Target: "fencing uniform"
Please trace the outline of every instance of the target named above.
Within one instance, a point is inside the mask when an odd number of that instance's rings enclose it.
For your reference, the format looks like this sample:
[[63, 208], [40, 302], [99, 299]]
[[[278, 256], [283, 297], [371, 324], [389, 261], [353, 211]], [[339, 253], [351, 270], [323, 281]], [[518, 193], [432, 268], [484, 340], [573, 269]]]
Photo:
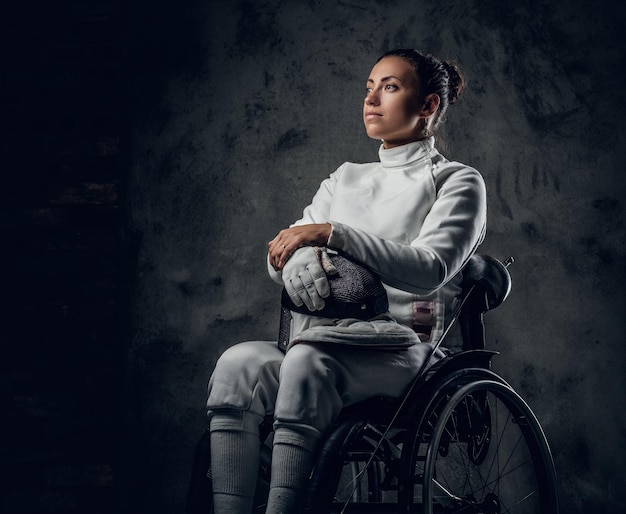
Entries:
[[[404, 393], [445, 329], [460, 291], [460, 271], [484, 237], [486, 221], [486, 194], [483, 179], [473, 168], [445, 159], [434, 147], [434, 137], [389, 149], [379, 148], [380, 162], [363, 164], [345, 163], [324, 181], [296, 225], [331, 222], [332, 229], [327, 246], [374, 271], [380, 278], [387, 292], [391, 319], [387, 323], [410, 327], [415, 343], [405, 349], [372, 349], [365, 346], [339, 344], [322, 340], [295, 344], [284, 354], [274, 341], [252, 341], [235, 345], [221, 354], [209, 382], [207, 407], [211, 418], [211, 432], [214, 502], [216, 513], [250, 512], [255, 468], [258, 457], [258, 422], [268, 414], [273, 414], [275, 432], [272, 463], [272, 479], [267, 513], [297, 512], [301, 488], [312, 465], [317, 444], [343, 407], [369, 397], [383, 395], [398, 397]], [[294, 312], [290, 337], [295, 341], [320, 320], [315, 317]], [[281, 273], [268, 266], [270, 276], [282, 285]], [[438, 351], [428, 363], [432, 364], [443, 355]]]
[[[295, 225], [330, 222], [332, 230], [327, 246], [343, 253], [371, 269], [379, 275], [388, 294], [390, 315], [399, 323], [413, 328], [423, 341], [404, 351], [386, 351], [319, 343], [298, 349], [296, 345], [285, 355], [276, 348], [275, 342], [247, 342], [230, 348], [219, 359], [209, 385], [208, 410], [213, 411], [222, 408], [249, 410], [261, 415], [273, 412], [277, 422], [296, 422], [311, 426], [323, 432], [343, 406], [374, 395], [400, 396], [420, 368], [431, 345], [437, 341], [445, 328], [460, 290], [461, 277], [458, 273], [484, 237], [486, 221], [486, 194], [483, 179], [477, 171], [460, 163], [447, 161], [434, 147], [434, 137], [389, 149], [379, 148], [380, 162], [363, 164], [345, 163], [325, 180]], [[294, 314], [294, 324], [298, 331], [308, 326], [305, 315]], [[281, 284], [281, 274], [268, 267], [271, 277]]]

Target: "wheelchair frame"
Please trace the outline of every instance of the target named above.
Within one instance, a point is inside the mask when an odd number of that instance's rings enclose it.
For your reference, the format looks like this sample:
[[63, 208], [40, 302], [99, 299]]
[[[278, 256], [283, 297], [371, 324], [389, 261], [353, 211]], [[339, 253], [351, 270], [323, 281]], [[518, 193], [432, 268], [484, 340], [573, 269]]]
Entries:
[[[321, 447], [306, 493], [302, 513], [307, 514], [366, 512], [440, 514], [501, 514], [505, 513], [558, 514], [559, 506], [555, 467], [546, 437], [536, 417], [526, 402], [505, 380], [491, 369], [491, 360], [498, 352], [485, 350], [483, 314], [499, 306], [509, 294], [511, 281], [507, 268], [511, 258], [503, 263], [491, 257], [474, 255], [464, 269], [462, 302], [453, 321], [459, 319], [464, 349], [444, 358], [429, 368], [423, 367], [402, 399], [372, 398], [344, 409]], [[187, 502], [187, 513], [212, 512], [210, 497], [210, 479], [207, 475], [208, 431], [198, 445], [195, 466]], [[271, 448], [271, 418], [261, 426], [261, 460], [254, 513], [264, 513], [269, 483]]]
[[548, 443], [539, 422], [529, 406], [502, 377], [491, 370], [491, 360], [498, 352], [486, 350], [483, 317], [484, 313], [499, 306], [508, 296], [511, 280], [506, 265], [488, 256], [473, 256], [464, 271], [464, 290], [460, 316], [463, 350], [443, 359], [416, 378], [403, 399], [374, 398], [345, 409], [322, 448], [312, 476], [303, 511], [307, 513], [341, 512], [494, 514], [507, 513], [557, 514], [559, 510], [555, 468]]

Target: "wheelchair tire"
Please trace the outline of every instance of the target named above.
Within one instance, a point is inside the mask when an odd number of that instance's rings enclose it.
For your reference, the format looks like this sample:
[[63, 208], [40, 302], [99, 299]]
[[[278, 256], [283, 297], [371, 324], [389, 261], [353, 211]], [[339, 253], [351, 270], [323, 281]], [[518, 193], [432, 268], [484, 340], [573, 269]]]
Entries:
[[544, 433], [530, 407], [512, 388], [503, 382], [488, 379], [471, 381], [445, 388], [421, 427], [422, 434], [416, 438], [412, 452], [413, 464], [410, 505], [405, 505], [404, 512], [443, 513], [471, 513], [496, 514], [501, 513], [558, 514], [558, 497], [554, 464]]
[[379, 502], [381, 498], [380, 483], [380, 462], [376, 458], [370, 465], [364, 481], [358, 480], [359, 475], [363, 472], [364, 464], [374, 450], [374, 444], [366, 435], [372, 427], [364, 419], [348, 419], [337, 425], [321, 450], [318, 461], [313, 471], [302, 511], [305, 514], [322, 514], [332, 512], [339, 512], [346, 502]]

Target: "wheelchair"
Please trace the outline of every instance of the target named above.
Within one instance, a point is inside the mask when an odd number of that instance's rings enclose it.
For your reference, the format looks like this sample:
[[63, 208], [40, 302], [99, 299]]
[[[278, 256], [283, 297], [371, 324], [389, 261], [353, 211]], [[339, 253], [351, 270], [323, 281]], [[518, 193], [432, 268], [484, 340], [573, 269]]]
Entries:
[[[506, 264], [491, 257], [474, 255], [464, 269], [462, 301], [454, 320], [460, 324], [462, 347], [419, 373], [401, 399], [373, 398], [345, 408], [322, 445], [305, 495], [303, 513], [311, 514], [367, 512], [407, 514], [411, 513], [500, 514], [506, 513], [559, 514], [556, 474], [550, 448], [539, 422], [529, 406], [506, 381], [491, 369], [491, 362], [497, 352], [485, 349], [483, 314], [499, 306], [507, 297], [512, 284]], [[268, 491], [271, 450], [271, 419], [261, 429], [263, 442], [256, 501], [259, 513], [264, 512], [264, 500]]]

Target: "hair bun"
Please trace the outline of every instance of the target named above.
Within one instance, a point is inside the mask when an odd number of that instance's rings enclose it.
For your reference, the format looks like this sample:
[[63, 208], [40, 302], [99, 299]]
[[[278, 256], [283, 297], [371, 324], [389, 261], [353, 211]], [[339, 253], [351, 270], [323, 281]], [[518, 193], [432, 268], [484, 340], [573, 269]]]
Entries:
[[465, 81], [456, 63], [451, 63], [446, 61], [442, 61], [442, 64], [448, 75], [448, 102], [450, 105], [455, 103], [465, 88]]

